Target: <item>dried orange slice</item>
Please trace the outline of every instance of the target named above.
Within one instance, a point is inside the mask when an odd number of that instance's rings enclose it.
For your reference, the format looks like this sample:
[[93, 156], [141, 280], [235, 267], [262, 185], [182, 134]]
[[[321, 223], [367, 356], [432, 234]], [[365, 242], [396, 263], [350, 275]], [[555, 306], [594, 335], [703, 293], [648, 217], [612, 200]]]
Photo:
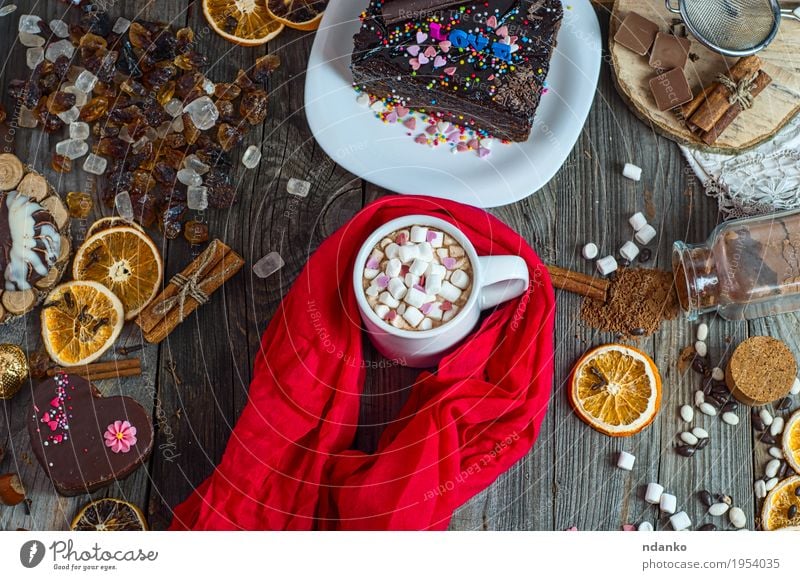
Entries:
[[108, 217], [104, 217], [99, 219], [90, 225], [88, 229], [85, 237], [88, 238], [101, 231], [115, 227], [132, 227], [141, 231], [144, 232], [144, 229], [138, 224], [134, 222], [130, 222], [118, 216], [110, 216]]
[[120, 334], [124, 321], [124, 311], [122, 303], [111, 291], [99, 283], [90, 281], [73, 281], [61, 285], [52, 290], [45, 302], [41, 317], [43, 343], [51, 359], [59, 365], [65, 367], [77, 366], [93, 362], [112, 346]]
[[328, 0], [267, 0], [267, 7], [269, 11], [276, 20], [291, 28], [307, 31], [314, 30], [318, 28], [324, 12], [328, 4]]
[[784, 455], [788, 464], [800, 475], [800, 411], [796, 411], [789, 419], [784, 429], [782, 446]]
[[91, 502], [83, 507], [74, 518], [69, 529], [73, 531], [143, 531], [148, 529], [145, 517], [138, 507], [126, 501], [114, 498], [103, 498]]
[[611, 436], [629, 436], [639, 432], [653, 421], [660, 408], [662, 396], [661, 377], [655, 364], [649, 356], [635, 348], [617, 344], [609, 344], [595, 348], [584, 355], [574, 367], [571, 379], [570, 401], [577, 415], [596, 430]]
[[266, 0], [203, 0], [202, 6], [204, 15], [209, 24], [220, 36], [234, 43], [246, 46], [254, 46], [264, 44], [278, 35], [283, 30], [284, 25], [276, 20], [270, 13], [266, 6]]
[[73, 264], [73, 277], [77, 280], [87, 280], [99, 282], [112, 291], [121, 301], [124, 307], [126, 320], [132, 320], [153, 299], [160, 289], [163, 273], [163, 265], [161, 257], [153, 241], [141, 230], [129, 227], [113, 227], [97, 233], [86, 240], [77, 250]]
[[762, 528], [767, 531], [783, 529], [800, 526], [800, 476], [792, 476], [780, 482], [767, 496], [762, 507]]

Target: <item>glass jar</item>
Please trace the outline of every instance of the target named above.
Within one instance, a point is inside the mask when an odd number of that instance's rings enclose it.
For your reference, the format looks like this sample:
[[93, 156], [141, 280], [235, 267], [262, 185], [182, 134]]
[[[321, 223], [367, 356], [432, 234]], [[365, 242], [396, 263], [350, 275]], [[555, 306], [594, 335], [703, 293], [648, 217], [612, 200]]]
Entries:
[[693, 321], [702, 313], [717, 312], [727, 320], [744, 320], [800, 310], [800, 209], [785, 212], [730, 221], [719, 225], [704, 244], [690, 245], [680, 241], [674, 243], [672, 261], [679, 301], [688, 318]]

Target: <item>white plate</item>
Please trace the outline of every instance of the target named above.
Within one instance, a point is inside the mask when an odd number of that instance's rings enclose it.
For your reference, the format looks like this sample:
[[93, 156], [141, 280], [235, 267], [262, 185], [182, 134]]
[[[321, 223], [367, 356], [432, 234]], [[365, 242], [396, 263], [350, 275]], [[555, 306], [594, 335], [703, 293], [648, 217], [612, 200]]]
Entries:
[[305, 91], [305, 105], [308, 122], [315, 138], [330, 157], [349, 172], [389, 190], [401, 193], [431, 195], [481, 207], [494, 207], [515, 202], [536, 192], [550, 180], [566, 160], [581, 132], [595, 95], [600, 67], [602, 42], [598, 21], [589, 0], [565, 0], [564, 18], [547, 80], [548, 92], [542, 96], [531, 136], [526, 142], [504, 145], [496, 141], [489, 157], [482, 160], [473, 153], [452, 154], [447, 147], [432, 148], [415, 143], [401, 124], [387, 125], [378, 120], [370, 109], [357, 103], [349, 66], [353, 47], [352, 37], [360, 27], [359, 17], [369, 0], [344, 0], [330, 3], [317, 33], [309, 61]]

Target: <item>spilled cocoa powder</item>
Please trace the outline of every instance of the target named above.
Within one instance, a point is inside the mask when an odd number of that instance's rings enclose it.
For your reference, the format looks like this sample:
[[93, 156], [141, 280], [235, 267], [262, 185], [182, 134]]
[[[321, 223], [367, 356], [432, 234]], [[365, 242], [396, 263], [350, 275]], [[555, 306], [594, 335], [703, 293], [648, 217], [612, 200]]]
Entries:
[[675, 290], [673, 273], [659, 270], [636, 268], [620, 270], [611, 282], [608, 301], [604, 302], [588, 298], [584, 299], [581, 308], [581, 317], [584, 323], [597, 329], [614, 333], [626, 338], [648, 336], [657, 331], [663, 321], [675, 319], [681, 310]]

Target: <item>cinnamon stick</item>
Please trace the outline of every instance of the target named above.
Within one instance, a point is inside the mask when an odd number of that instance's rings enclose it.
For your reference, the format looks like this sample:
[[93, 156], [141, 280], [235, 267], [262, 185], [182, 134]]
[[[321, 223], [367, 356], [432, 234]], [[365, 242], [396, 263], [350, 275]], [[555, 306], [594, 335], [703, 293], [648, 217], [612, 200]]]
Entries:
[[130, 369], [124, 369], [117, 372], [109, 372], [94, 374], [89, 374], [85, 376], [86, 379], [92, 381], [110, 379], [139, 376], [143, 373], [141, 368], [132, 368]]
[[[59, 373], [63, 372], [88, 378], [98, 378], [98, 375], [118, 374], [123, 372], [138, 371], [136, 374], [141, 374], [141, 360], [136, 358], [98, 362], [70, 368], [55, 367], [47, 370], [47, 376], [52, 377]], [[124, 376], [132, 376], [130, 375], [121, 375]]]
[[586, 297], [592, 298], [604, 302], [607, 300], [610, 283], [606, 280], [601, 279], [555, 266], [549, 265], [547, 266], [554, 287], [560, 289], [565, 290]]
[[[157, 298], [151, 302], [149, 306], [142, 311], [136, 321], [137, 325], [146, 333], [152, 331], [166, 316], [155, 314], [155, 307], [178, 294], [179, 288], [174, 284], [168, 284]], [[181, 273], [188, 278], [193, 276], [197, 271], [201, 263], [201, 259], [208, 253], [213, 254], [208, 267], [208, 273], [229, 253], [233, 251], [227, 246], [219, 240], [213, 240], [199, 258], [190, 263]]]
[[[187, 296], [181, 313], [179, 307], [172, 308], [163, 316], [159, 317], [155, 315], [152, 309], [158, 306], [164, 299], [160, 296], [150, 305], [145, 323], [156, 319], [156, 324], [151, 326], [149, 330], [144, 332], [144, 339], [151, 343], [158, 343], [164, 340], [184, 318], [193, 312], [200, 305], [192, 296]], [[225, 248], [225, 255], [202, 277], [205, 281], [200, 284], [201, 288], [206, 294], [210, 295], [217, 290], [243, 267], [244, 261], [239, 255], [220, 242], [218, 243]], [[178, 292], [173, 292], [173, 297]], [[201, 259], [197, 259], [193, 265]], [[189, 275], [184, 272], [185, 277]]]
[[681, 106], [681, 114], [684, 120], [688, 120], [706, 100], [709, 94], [720, 85], [716, 81], [705, 87], [701, 88], [700, 92], [694, 97], [692, 101]]
[[[734, 121], [743, 110], [742, 106], [738, 103], [731, 106], [712, 128], [711, 130], [702, 134], [701, 139], [708, 145], [713, 145], [723, 133]], [[754, 85], [751, 91], [751, 96], [756, 97], [771, 83], [772, 79], [765, 71], [760, 71], [754, 82]]]
[[[690, 128], [695, 127], [699, 130], [705, 132], [710, 131], [731, 106], [729, 99], [731, 95], [729, 90], [719, 83], [708, 95], [704, 102], [691, 117], [688, 121]], [[761, 60], [756, 56], [749, 56], [739, 59], [730, 70], [729, 75], [732, 80], [737, 83], [753, 74], [761, 68]]]

